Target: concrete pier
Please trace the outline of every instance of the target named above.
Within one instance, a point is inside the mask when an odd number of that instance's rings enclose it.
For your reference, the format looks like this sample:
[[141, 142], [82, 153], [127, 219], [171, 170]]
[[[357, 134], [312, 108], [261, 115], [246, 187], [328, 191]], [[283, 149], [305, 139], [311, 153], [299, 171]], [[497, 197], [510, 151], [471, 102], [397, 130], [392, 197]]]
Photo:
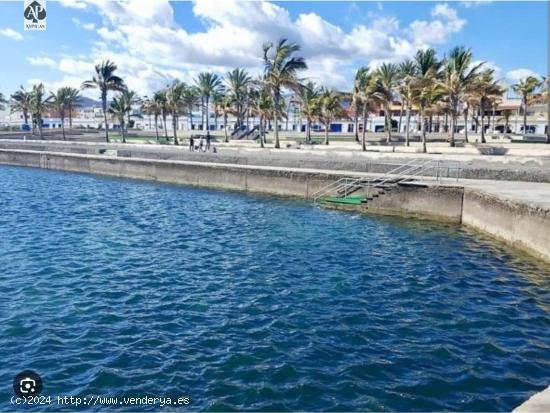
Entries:
[[512, 411], [514, 413], [545, 413], [550, 412], [550, 386], [544, 390], [534, 395], [522, 404]]

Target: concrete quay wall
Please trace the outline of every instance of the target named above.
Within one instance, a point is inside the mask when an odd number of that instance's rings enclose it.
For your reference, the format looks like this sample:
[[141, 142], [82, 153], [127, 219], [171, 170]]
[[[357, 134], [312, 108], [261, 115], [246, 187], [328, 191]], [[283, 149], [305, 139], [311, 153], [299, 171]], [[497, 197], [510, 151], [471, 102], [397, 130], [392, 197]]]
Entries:
[[[214, 163], [113, 157], [109, 156], [21, 150], [0, 149], [0, 164], [4, 164], [138, 179], [168, 183], [296, 197], [310, 199], [315, 192], [324, 186], [344, 176], [351, 176], [342, 172], [289, 168]], [[375, 213], [410, 216], [464, 224], [489, 234], [509, 244], [550, 262], [550, 211], [545, 209], [498, 198], [478, 190], [453, 186], [422, 185], [418, 186], [399, 186], [359, 207], [341, 207]]]
[[516, 248], [521, 249], [546, 261], [550, 261], [550, 210], [519, 203], [488, 194], [483, 191], [465, 188], [462, 211], [462, 223], [466, 225], [490, 234], [494, 237]]
[[131, 158], [222, 163], [245, 165], [265, 165], [289, 168], [311, 168], [335, 171], [348, 171], [378, 173], [385, 173], [396, 167], [415, 158], [439, 161], [441, 166], [440, 173], [443, 177], [456, 177], [458, 173], [463, 179], [482, 179], [539, 182], [550, 182], [550, 156], [534, 155], [525, 156], [466, 154], [427, 154], [376, 152], [372, 148], [367, 152], [353, 151], [331, 147], [276, 150], [271, 148], [262, 149], [248, 146], [223, 146], [218, 153], [189, 152], [186, 146], [92, 142], [49, 141], [33, 140], [0, 140], [0, 149], [29, 150], [51, 152], [76, 153], [94, 155], [108, 154]]

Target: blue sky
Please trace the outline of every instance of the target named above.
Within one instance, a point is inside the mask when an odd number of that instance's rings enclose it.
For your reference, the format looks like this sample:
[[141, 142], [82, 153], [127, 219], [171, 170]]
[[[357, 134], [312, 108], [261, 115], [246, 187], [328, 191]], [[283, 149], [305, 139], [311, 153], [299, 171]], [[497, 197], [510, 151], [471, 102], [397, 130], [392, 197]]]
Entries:
[[189, 82], [201, 71], [208, 70], [223, 73], [236, 66], [246, 67], [254, 74], [261, 72], [261, 43], [285, 36], [301, 44], [310, 67], [305, 75], [326, 86], [343, 89], [349, 87], [356, 68], [364, 64], [374, 67], [385, 61], [399, 61], [410, 56], [420, 47], [434, 47], [442, 55], [456, 44], [473, 48], [475, 61], [482, 60], [495, 69], [500, 79], [509, 84], [531, 73], [547, 74], [547, 55], [548, 7], [546, 2], [451, 1], [447, 2], [351, 2], [269, 2], [228, 0], [198, 0], [194, 2], [168, 2], [164, 0], [139, 0], [123, 2], [103, 0], [49, 0], [47, 31], [23, 31], [23, 1], [0, 2], [0, 52], [4, 63], [0, 72], [0, 91], [7, 95], [20, 85], [28, 86], [34, 82], [42, 81], [51, 89], [64, 85], [78, 86], [92, 75], [93, 64], [108, 57], [116, 62], [130, 87], [145, 95], [176, 78]]

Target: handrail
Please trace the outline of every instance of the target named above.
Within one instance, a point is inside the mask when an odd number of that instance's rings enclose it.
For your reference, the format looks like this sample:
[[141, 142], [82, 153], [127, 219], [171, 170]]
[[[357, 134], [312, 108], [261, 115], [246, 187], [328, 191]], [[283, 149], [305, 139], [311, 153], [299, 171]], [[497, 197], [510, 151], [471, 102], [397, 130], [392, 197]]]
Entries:
[[[441, 160], [425, 160], [418, 158], [414, 159], [401, 165], [375, 178], [357, 177], [344, 177], [339, 179], [324, 186], [312, 194], [313, 201], [316, 202], [322, 197], [334, 192], [338, 194], [344, 193], [346, 197], [350, 189], [356, 190], [365, 187], [377, 188], [385, 185], [390, 182], [395, 184], [415, 177], [422, 176], [427, 171], [435, 169], [435, 179], [440, 183], [442, 178], [442, 169], [447, 169], [447, 176], [452, 168], [448, 166], [442, 166]], [[456, 180], [458, 181], [461, 172], [460, 163], [456, 160], [454, 169], [457, 171]], [[419, 164], [419, 161], [425, 161]], [[446, 164], [450, 163], [447, 160]]]
[[[350, 179], [354, 180], [349, 184], [353, 186], [355, 182], [365, 181], [365, 178], [361, 177], [357, 178], [344, 177], [323, 187], [311, 195], [315, 203], [320, 197], [327, 195], [329, 189], [332, 189], [333, 185], [339, 187], [341, 182], [346, 182]], [[413, 163], [419, 160], [416, 158], [410, 161], [400, 165], [381, 176], [383, 177], [387, 175], [394, 174], [404, 167], [408, 167]]]

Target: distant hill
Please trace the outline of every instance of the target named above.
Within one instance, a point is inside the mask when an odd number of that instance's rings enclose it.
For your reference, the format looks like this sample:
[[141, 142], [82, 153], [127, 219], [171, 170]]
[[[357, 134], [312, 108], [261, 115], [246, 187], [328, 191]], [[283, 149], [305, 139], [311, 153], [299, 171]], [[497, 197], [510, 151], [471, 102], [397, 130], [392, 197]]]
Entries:
[[101, 102], [87, 97], [81, 96], [79, 99], [79, 103], [80, 107], [84, 108], [95, 107], [101, 107]]

